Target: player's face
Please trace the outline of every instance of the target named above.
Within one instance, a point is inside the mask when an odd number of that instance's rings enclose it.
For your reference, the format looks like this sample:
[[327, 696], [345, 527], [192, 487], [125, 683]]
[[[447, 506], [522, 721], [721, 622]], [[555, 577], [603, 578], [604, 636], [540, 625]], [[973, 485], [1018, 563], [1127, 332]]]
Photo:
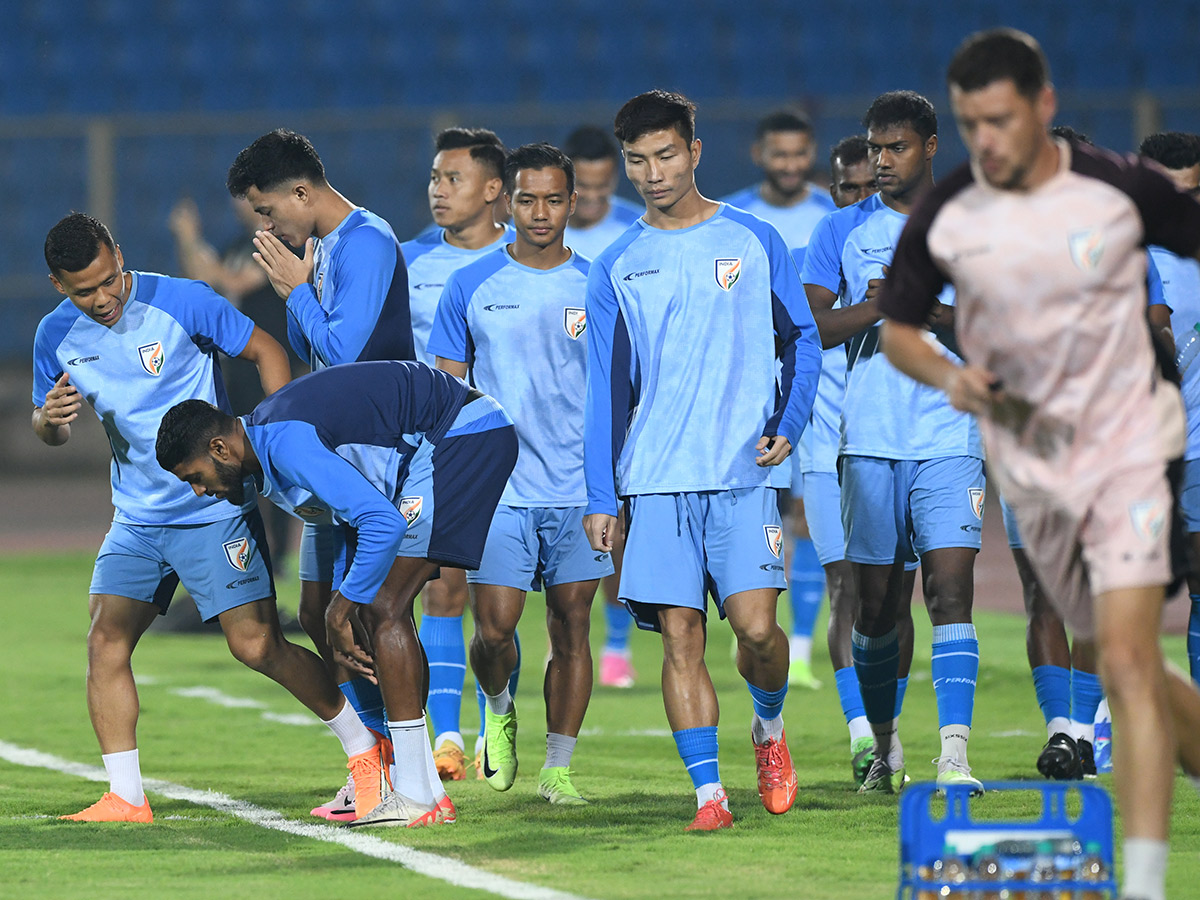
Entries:
[[928, 162], [936, 151], [937, 139], [935, 135], [924, 141], [910, 124], [899, 124], [880, 129], [869, 129], [867, 134], [869, 168], [875, 179], [878, 191], [888, 196], [900, 198], [908, 196], [925, 178]]
[[576, 187], [577, 199], [574, 216], [579, 226], [586, 227], [597, 222], [607, 214], [610, 200], [616, 189], [618, 172], [616, 162], [610, 158], [599, 160], [575, 160]]
[[1010, 78], [993, 82], [977, 90], [964, 91], [952, 84], [950, 92], [951, 104], [961, 137], [972, 159], [989, 184], [1004, 190], [1019, 189], [1024, 185], [1047, 138], [1047, 131], [1055, 110], [1053, 90], [1048, 85], [1033, 99], [1023, 96]]
[[626, 174], [630, 181], [649, 206], [659, 210], [667, 210], [695, 189], [694, 173], [700, 159], [701, 141], [693, 140], [690, 145], [674, 127], [646, 134], [631, 142], [624, 142], [623, 147]]
[[306, 240], [315, 232], [315, 216], [312, 209], [312, 191], [303, 183], [294, 183], [279, 186], [268, 191], [264, 191], [252, 186], [245, 196], [255, 213], [261, 217], [262, 223], [261, 228], [293, 247], [298, 248], [304, 246]]
[[805, 189], [814, 162], [814, 147], [811, 135], [807, 132], [793, 131], [767, 132], [754, 147], [752, 154], [755, 163], [762, 169], [767, 180], [777, 193], [787, 196], [798, 194]]
[[543, 169], [522, 169], [517, 172], [509, 202], [514, 227], [525, 242], [539, 248], [560, 244], [569, 218], [575, 205], [575, 195], [569, 192], [566, 173], [561, 168], [552, 167]]
[[1182, 169], [1165, 169], [1168, 175], [1179, 190], [1200, 199], [1200, 164]]
[[433, 219], [438, 226], [453, 229], [472, 222], [491, 209], [491, 205], [499, 195], [502, 184], [484, 165], [471, 157], [469, 147], [438, 152], [434, 159], [427, 192]]
[[82, 270], [75, 272], [62, 272], [48, 276], [59, 292], [67, 296], [78, 309], [93, 320], [110, 328], [120, 320], [128, 294], [126, 279], [123, 269], [123, 258], [119, 247], [114, 251], [102, 244], [95, 260]]
[[831, 196], [839, 209], [858, 202], [877, 192], [877, 187], [871, 171], [871, 166], [867, 159], [848, 165], [843, 164], [840, 158], [835, 158], [832, 169]]
[[240, 506], [245, 500], [245, 493], [243, 477], [240, 466], [218, 460], [210, 454], [206, 454], [180, 464], [172, 472], [182, 481], [190, 485], [197, 496], [212, 496], [218, 499], [223, 499]]

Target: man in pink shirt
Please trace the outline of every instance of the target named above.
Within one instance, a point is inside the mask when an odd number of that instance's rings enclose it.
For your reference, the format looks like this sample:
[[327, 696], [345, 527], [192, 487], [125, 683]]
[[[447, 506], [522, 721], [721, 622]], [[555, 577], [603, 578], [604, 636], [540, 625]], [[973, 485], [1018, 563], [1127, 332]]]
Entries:
[[[1000, 28], [971, 36], [957, 51], [948, 72], [952, 108], [972, 161], [936, 186], [914, 210], [898, 246], [880, 305], [886, 317], [881, 339], [890, 362], [917, 380], [944, 389], [954, 407], [977, 414], [987, 447], [990, 473], [1013, 509], [1039, 579], [1073, 631], [1098, 640], [1101, 674], [1122, 739], [1115, 747], [1115, 782], [1126, 834], [1124, 897], [1163, 900], [1171, 792], [1177, 758], [1192, 776], [1200, 774], [1200, 695], [1186, 679], [1164, 666], [1158, 639], [1165, 586], [1173, 581], [1174, 496], [1167, 465], [1182, 455], [1184, 414], [1178, 389], [1159, 372], [1146, 323], [1146, 244], [1157, 244], [1187, 257], [1200, 255], [1200, 206], [1149, 164], [1050, 138], [1056, 100], [1041, 47], [1028, 34]], [[958, 297], [957, 333], [967, 365], [955, 366], [927, 343], [925, 322], [944, 283], [953, 282]]]

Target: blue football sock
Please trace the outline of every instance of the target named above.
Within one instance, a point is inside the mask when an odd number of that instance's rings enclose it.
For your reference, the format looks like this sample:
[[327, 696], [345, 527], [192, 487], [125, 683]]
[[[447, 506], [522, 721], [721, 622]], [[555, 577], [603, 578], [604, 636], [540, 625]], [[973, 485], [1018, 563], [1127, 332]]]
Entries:
[[[519, 632], [514, 631], [514, 643], [516, 648], [517, 658], [515, 666], [509, 680], [508, 687], [510, 695], [515, 701], [521, 667], [522, 656]], [[480, 724], [478, 734], [483, 736], [485, 728], [485, 717], [486, 701], [484, 691], [476, 681], [476, 696], [479, 713]]]
[[784, 685], [776, 691], [768, 691], [747, 682], [747, 686], [751, 695], [754, 711], [761, 720], [773, 720], [781, 715], [787, 690], [786, 680]]
[[894, 718], [899, 718], [901, 714], [904, 700], [909, 680], [909, 676], [905, 676], [897, 679], [896, 698], [894, 709]]
[[339, 688], [350, 704], [358, 714], [360, 719], [364, 725], [382, 735], [387, 736], [386, 719], [383, 699], [379, 687], [362, 677], [355, 677], [349, 681], [339, 684]]
[[894, 628], [881, 637], [868, 637], [854, 630], [852, 634], [852, 655], [866, 717], [873, 724], [889, 723], [894, 719], [897, 691], [897, 676], [899, 664], [899, 649], [897, 633]]
[[1190, 673], [1194, 681], [1200, 684], [1200, 594], [1189, 594], [1191, 603], [1187, 637], [1187, 652], [1189, 661]]
[[1071, 670], [1070, 705], [1070, 718], [1085, 725], [1093, 723], [1099, 706], [1104, 696], [1100, 679], [1097, 674], [1076, 670]]
[[835, 681], [842, 709], [847, 723], [858, 717], [865, 717], [865, 713], [856, 670], [852, 665], [835, 671]]
[[429, 696], [427, 702], [427, 712], [432, 723], [435, 736], [447, 732], [459, 732], [462, 693], [466, 669], [466, 652], [463, 634], [462, 617], [441, 617], [424, 615], [420, 622], [419, 636], [429, 662]]
[[975, 693], [979, 666], [979, 649], [974, 626], [968, 622], [948, 625], [934, 626], [931, 668], [938, 708], [939, 726], [958, 725], [971, 726]]
[[703, 785], [720, 782], [718, 758], [717, 726], [704, 726], [672, 732], [677, 748], [695, 788], [699, 788]]
[[628, 649], [630, 631], [633, 619], [626, 608], [622, 605], [613, 605], [605, 602], [604, 606], [606, 627], [604, 648], [604, 652], [625, 653]]
[[1072, 673], [1070, 669], [1052, 665], [1041, 665], [1033, 668], [1032, 673], [1037, 701], [1047, 725], [1055, 718], [1070, 718], [1073, 695]]
[[825, 573], [819, 561], [813, 542], [805, 538], [796, 538], [793, 544], [788, 575], [789, 595], [793, 618], [791, 635], [802, 637], [811, 637], [819, 614], [825, 591]]

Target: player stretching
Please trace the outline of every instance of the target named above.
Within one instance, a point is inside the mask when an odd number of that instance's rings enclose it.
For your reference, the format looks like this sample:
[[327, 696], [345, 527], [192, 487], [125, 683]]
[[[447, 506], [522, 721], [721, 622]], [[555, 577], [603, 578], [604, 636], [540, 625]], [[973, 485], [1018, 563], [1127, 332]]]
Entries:
[[516, 230], [516, 241], [453, 273], [440, 303], [429, 347], [438, 356], [438, 367], [470, 380], [512, 412], [522, 451], [495, 514], [479, 571], [468, 573], [476, 631], [471, 644], [471, 664], [487, 702], [482, 770], [491, 787], [506, 791], [515, 779], [517, 717], [508, 685], [517, 657], [513, 639], [527, 591], [545, 588], [551, 654], [545, 673], [547, 754], [539, 779], [539, 795], [555, 804], [586, 804], [571, 780], [569, 766], [591, 693], [592, 661], [588, 640], [591, 603], [601, 578], [614, 572], [608, 553], [594, 553], [581, 524], [587, 497], [582, 468], [586, 347], [584, 303], [589, 262], [563, 246], [563, 233], [575, 199], [571, 159], [549, 144], [532, 144], [515, 149], [505, 162], [505, 192]]
[[[492, 131], [482, 128], [449, 128], [437, 134], [427, 193], [436, 229], [434, 234], [403, 243], [402, 248], [408, 266], [414, 337], [418, 359], [433, 367], [436, 358], [427, 348], [441, 294], [452, 272], [496, 250], [512, 231], [496, 223], [503, 187], [504, 145]], [[419, 634], [430, 664], [429, 714], [434, 730], [434, 759], [443, 780], [463, 780], [466, 776], [465, 744], [460, 729], [461, 705], [466, 666], [466, 648], [463, 631], [463, 615], [469, 598], [465, 575], [460, 569], [445, 569], [421, 593], [422, 615]], [[481, 750], [483, 711], [476, 752]], [[514, 693], [519, 667], [513, 672]]]
[[[577, 200], [565, 233], [564, 244], [588, 260], [594, 259], [621, 235], [644, 211], [644, 207], [625, 200], [615, 194], [621, 167], [621, 151], [610, 131], [596, 126], [585, 125], [578, 128], [568, 136], [563, 148], [574, 164]], [[605, 603], [605, 638], [601, 655], [599, 681], [602, 686], [626, 689], [633, 686], [636, 678], [629, 642], [632, 620], [619, 598], [619, 580], [624, 548], [624, 526], [622, 521], [615, 534], [611, 555], [615, 572], [602, 580]]]
[[[255, 236], [256, 258], [287, 307], [288, 339], [297, 355], [315, 370], [352, 361], [414, 358], [405, 267], [397, 239], [385, 219], [352, 204], [331, 186], [316, 150], [305, 136], [280, 129], [263, 135], [239, 153], [229, 171], [226, 183], [231, 196], [246, 198], [265, 225]], [[370, 728], [384, 732], [383, 700], [376, 685], [335, 666], [325, 639], [324, 611], [344, 568], [345, 542], [339, 529], [305, 521], [298, 568], [301, 585], [299, 620], [347, 697]], [[314, 816], [343, 820], [351, 817], [355, 804], [352, 782], [348, 781], [332, 800], [312, 810]], [[304, 249], [303, 259], [296, 257], [285, 244]]]
[[[681, 95], [655, 90], [633, 98], [617, 113], [614, 130], [623, 147], [626, 174], [646, 202], [646, 214], [595, 261], [588, 276], [588, 360], [585, 455], [589, 515], [583, 520], [594, 550], [611, 550], [619, 496], [625, 498], [630, 531], [620, 593], [640, 627], [661, 631], [664, 654], [662, 684], [667, 717], [697, 794], [699, 810], [688, 830], [713, 830], [733, 824], [717, 766], [717, 700], [704, 660], [707, 592], [711, 589], [721, 618], [728, 617], [738, 640], [737, 666], [749, 685], [755, 711], [752, 727], [760, 795], [768, 812], [785, 813], [794, 802], [797, 780], [783, 732], [782, 708], [787, 689], [788, 642], [775, 617], [782, 582], [782, 524], [766, 468], [784, 462], [809, 418], [821, 363], [816, 334], [794, 264], [777, 230], [757, 217], [702, 197], [694, 181], [702, 145], [695, 138], [694, 105]], [[782, 362], [782, 380], [777, 385], [777, 353]]]
[[[177, 405], [163, 419], [156, 446], [159, 463], [197, 491], [238, 503], [245, 478], [255, 478], [266, 498], [307, 521], [335, 522], [349, 530], [349, 566], [327, 612], [328, 641], [341, 664], [363, 676], [376, 676], [385, 701], [396, 762], [394, 790], [370, 813], [353, 819], [351, 826], [381, 825], [414, 827], [453, 822], [456, 813], [437, 776], [423, 716], [429, 675], [412, 616], [414, 597], [438, 566], [478, 567], [491, 517], [516, 457], [517, 441], [510, 420], [495, 401], [449, 375], [415, 362], [366, 362], [333, 367], [297, 380], [260, 404], [250, 416], [236, 419], [197, 399]], [[349, 612], [357, 606], [365, 635]]]
[[67, 442], [85, 397], [103, 423], [112, 447], [113, 524], [97, 556], [90, 588], [87, 687], [88, 708], [111, 786], [98, 803], [69, 818], [74, 820], [152, 822], [152, 810], [144, 795], [136, 739], [139, 702], [131, 666], [132, 651], [157, 614], [164, 613], [180, 580], [187, 586], [204, 621], [218, 619], [234, 657], [283, 685], [331, 727], [348, 755], [362, 813], [380, 801], [382, 744], [361, 722], [313, 653], [286, 641], [279, 628], [269, 556], [254, 495], [233, 507], [197, 497], [157, 467], [152, 449], [158, 419], [175, 401], [197, 395], [225, 404], [224, 388], [212, 347], [256, 364], [266, 394], [284, 386], [291, 375], [283, 348], [203, 283], [123, 270], [124, 259], [106, 227], [94, 218], [77, 212], [56, 223], [45, 240], [45, 257], [54, 287], [68, 298], [40, 322], [34, 346], [33, 429], [42, 442], [55, 447]]
[[[903, 752], [897, 735], [898, 620], [903, 563], [921, 560], [926, 604], [933, 627], [933, 681], [937, 697], [941, 748], [937, 761], [939, 785], [966, 783], [979, 792], [981, 783], [969, 775], [967, 752], [978, 666], [978, 644], [971, 620], [974, 560], [980, 545], [984, 490], [981, 442], [971, 417], [952, 409], [941, 394], [908, 379], [877, 352], [879, 312], [873, 301], [913, 202], [932, 185], [932, 160], [937, 148], [936, 115], [930, 101], [910, 91], [895, 91], [877, 97], [865, 116], [869, 155], [880, 193], [828, 217], [805, 257], [804, 278], [812, 304], [839, 327], [836, 334], [821, 330], [826, 344], [851, 336], [841, 443], [841, 494], [847, 558], [853, 565], [859, 600], [853, 637], [853, 655], [865, 709], [875, 737], [875, 760], [860, 791], [899, 792], [906, 778]], [[944, 328], [952, 319], [952, 293], [945, 292], [932, 323], [935, 336], [953, 343]], [[843, 278], [842, 310], [827, 313]]]
[[[1177, 759], [1191, 775], [1200, 774], [1200, 694], [1187, 678], [1165, 668], [1158, 641], [1165, 585], [1171, 581], [1172, 490], [1165, 471], [1184, 451], [1184, 414], [1179, 392], [1160, 375], [1146, 322], [1146, 243], [1194, 258], [1200, 251], [1200, 205], [1147, 163], [1052, 139], [1047, 130], [1057, 103], [1044, 58], [1034, 38], [1007, 28], [975, 34], [959, 47], [948, 70], [952, 107], [971, 161], [942, 182], [915, 210], [897, 249], [880, 304], [887, 318], [881, 337], [888, 357], [912, 377], [943, 390], [957, 408], [977, 414], [987, 442], [990, 471], [1014, 512], [1038, 578], [1074, 633], [1097, 638], [1101, 676], [1121, 739], [1115, 746], [1114, 779], [1125, 832], [1124, 897], [1163, 900], [1171, 793]], [[948, 280], [956, 286], [960, 305], [956, 328], [968, 365], [961, 368], [937, 352], [924, 335], [932, 299]]]

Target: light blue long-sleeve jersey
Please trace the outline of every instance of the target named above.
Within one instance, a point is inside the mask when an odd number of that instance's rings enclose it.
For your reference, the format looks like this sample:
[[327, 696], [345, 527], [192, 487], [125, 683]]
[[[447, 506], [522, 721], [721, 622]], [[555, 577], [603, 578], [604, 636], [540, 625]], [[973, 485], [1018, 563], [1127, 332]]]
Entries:
[[807, 246], [814, 228], [824, 217], [837, 208], [828, 191], [816, 184], [810, 182], [808, 197], [792, 206], [782, 207], [767, 203], [761, 196], [762, 184], [756, 184], [723, 198], [724, 202], [753, 214], [775, 226], [790, 250]]
[[624, 233], [627, 228], [645, 212], [645, 208], [613, 195], [610, 199], [610, 210], [604, 218], [585, 229], [574, 228], [568, 225], [564, 235], [565, 245], [587, 259], [594, 259]]
[[588, 359], [585, 417], [585, 465], [589, 513], [615, 514], [617, 495], [725, 490], [767, 485], [769, 469], [757, 466], [755, 445], [762, 436], [784, 435], [795, 448], [811, 413], [820, 365], [820, 344], [794, 262], [777, 230], [759, 218], [723, 204], [709, 219], [683, 230], [655, 229], [640, 219], [590, 267], [587, 295]]
[[1200, 263], [1193, 259], [1181, 257], [1161, 247], [1151, 246], [1149, 250], [1151, 263], [1156, 267], [1161, 283], [1162, 300], [1171, 310], [1171, 320], [1181, 377], [1181, 388], [1187, 415], [1187, 444], [1183, 459], [1190, 460], [1200, 458]]
[[514, 260], [506, 246], [452, 273], [442, 295], [428, 347], [430, 354], [470, 365], [471, 384], [497, 400], [512, 417], [520, 444], [517, 462], [499, 503], [517, 507], [564, 507], [585, 505], [586, 493], [583, 472], [583, 432], [585, 375], [587, 354], [585, 300], [589, 262], [577, 254], [553, 269], [533, 269]]
[[34, 344], [33, 404], [39, 407], [64, 371], [103, 423], [112, 451], [111, 480], [115, 522], [150, 526], [199, 524], [225, 520], [239, 513], [233, 506], [210, 497], [197, 497], [192, 488], [159, 466], [154, 448], [162, 416], [177, 403], [196, 397], [230, 411], [215, 352], [216, 348], [233, 357], [244, 351], [255, 325], [203, 282], [172, 278], [151, 273], [131, 272], [131, 290], [120, 319], [110, 328], [85, 315], [67, 299], [39, 323]]

